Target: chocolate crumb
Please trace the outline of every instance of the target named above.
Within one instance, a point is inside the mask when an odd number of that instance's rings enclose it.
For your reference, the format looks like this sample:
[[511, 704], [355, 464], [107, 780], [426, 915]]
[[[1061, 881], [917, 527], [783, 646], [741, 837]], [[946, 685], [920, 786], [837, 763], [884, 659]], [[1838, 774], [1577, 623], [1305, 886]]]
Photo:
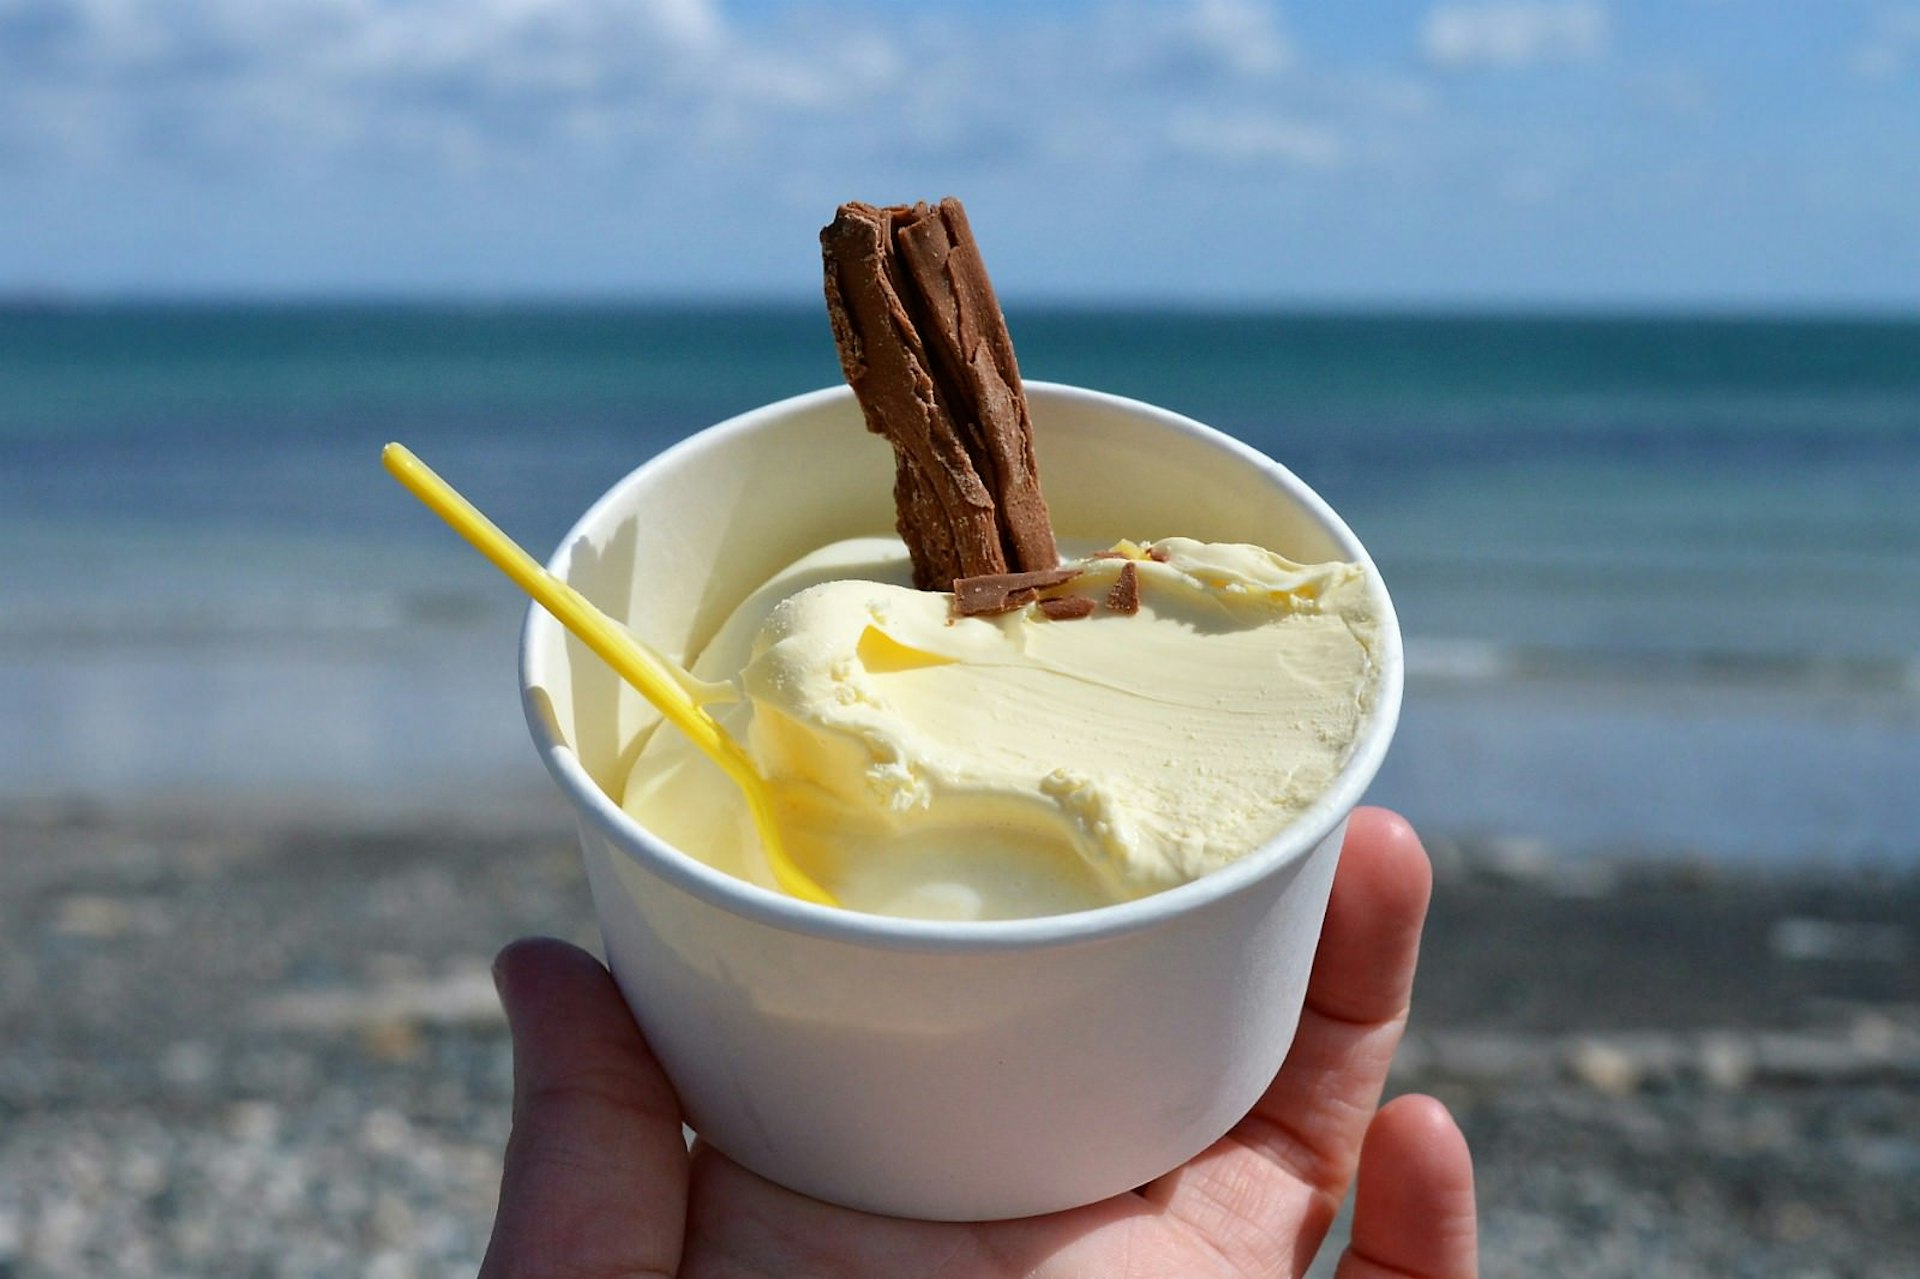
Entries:
[[1064, 596], [1040, 600], [1037, 605], [1038, 610], [1050, 619], [1059, 621], [1079, 619], [1091, 615], [1096, 607], [1093, 601], [1081, 596]]
[[1157, 545], [1147, 547], [1148, 557], [1155, 562], [1164, 563], [1168, 562], [1170, 558], [1169, 552]]
[[1035, 599], [1039, 591], [1065, 583], [1081, 573], [1079, 568], [1062, 566], [1054, 568], [1015, 573], [996, 573], [957, 578], [953, 583], [954, 612], [961, 616], [980, 616], [1008, 612]]
[[1130, 560], [1122, 565], [1114, 584], [1106, 596], [1105, 603], [1108, 609], [1116, 614], [1129, 615], [1137, 614], [1140, 604], [1139, 579], [1136, 564]]

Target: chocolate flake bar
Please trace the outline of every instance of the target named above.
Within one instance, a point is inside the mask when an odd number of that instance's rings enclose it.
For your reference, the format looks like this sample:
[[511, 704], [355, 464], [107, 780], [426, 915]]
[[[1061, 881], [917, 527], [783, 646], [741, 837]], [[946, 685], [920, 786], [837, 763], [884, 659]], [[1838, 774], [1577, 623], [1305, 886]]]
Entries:
[[961, 616], [979, 616], [1009, 612], [1037, 598], [1040, 591], [1062, 584], [1080, 575], [1081, 569], [1064, 566], [1019, 573], [999, 573], [959, 578], [953, 582], [954, 612]]
[[861, 406], [869, 429], [891, 442], [896, 456], [896, 523], [912, 559], [916, 588], [950, 590], [957, 579], [1052, 569], [1060, 562], [1033, 455], [1030, 418], [1010, 337], [961, 205], [949, 196], [936, 206], [844, 204], [821, 234], [827, 307], [844, 373]]

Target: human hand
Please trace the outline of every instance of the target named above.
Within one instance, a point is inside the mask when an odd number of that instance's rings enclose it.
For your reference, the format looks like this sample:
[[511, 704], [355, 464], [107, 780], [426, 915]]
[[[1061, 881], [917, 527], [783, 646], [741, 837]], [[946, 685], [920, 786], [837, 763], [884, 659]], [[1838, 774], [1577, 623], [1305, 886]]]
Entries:
[[701, 1143], [685, 1148], [679, 1103], [605, 969], [582, 950], [551, 940], [518, 941], [501, 953], [495, 969], [514, 1042], [515, 1102], [498, 1212], [481, 1279], [602, 1279], [679, 1276], [972, 1279], [976, 1276], [1298, 1276], [1308, 1268], [1358, 1168], [1351, 1243], [1337, 1271], [1341, 1279], [1466, 1279], [1477, 1271], [1472, 1165], [1463, 1137], [1438, 1101], [1411, 1095], [1377, 1106], [1404, 1025], [1432, 874], [1417, 837], [1403, 819], [1381, 809], [1361, 809], [1350, 822], [1296, 1040], [1272, 1086], [1242, 1123], [1193, 1161], [1138, 1190], [1065, 1213], [1003, 1222], [945, 1223], [892, 1219], [829, 1205], [773, 1185]]

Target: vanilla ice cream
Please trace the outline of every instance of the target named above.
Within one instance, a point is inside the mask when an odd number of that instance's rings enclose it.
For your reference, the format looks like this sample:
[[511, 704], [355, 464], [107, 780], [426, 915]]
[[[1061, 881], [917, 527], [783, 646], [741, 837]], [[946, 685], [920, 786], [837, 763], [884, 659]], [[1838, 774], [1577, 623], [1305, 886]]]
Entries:
[[[850, 909], [911, 917], [985, 919], [1063, 913], [1136, 898], [1208, 874], [1269, 839], [1320, 796], [1344, 764], [1375, 699], [1380, 617], [1365, 567], [1344, 563], [1300, 565], [1259, 547], [1174, 538], [1070, 561], [1078, 575], [1042, 591], [1038, 600], [991, 616], [957, 616], [952, 594], [912, 590], [906, 550], [891, 537], [842, 541], [799, 560], [743, 601], [694, 663], [720, 721], [748, 750], [771, 787], [790, 854]], [[639, 747], [623, 802], [629, 813], [684, 852], [743, 879], [774, 886], [735, 787], [678, 733], [662, 727]]]

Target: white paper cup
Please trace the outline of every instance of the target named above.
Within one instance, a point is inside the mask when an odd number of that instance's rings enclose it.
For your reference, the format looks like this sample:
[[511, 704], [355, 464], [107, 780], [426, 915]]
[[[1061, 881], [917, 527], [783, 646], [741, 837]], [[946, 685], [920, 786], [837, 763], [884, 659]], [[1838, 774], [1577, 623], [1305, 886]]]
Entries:
[[[522, 641], [523, 700], [534, 739], [575, 810], [610, 968], [700, 1135], [734, 1159], [780, 1184], [835, 1203], [898, 1216], [976, 1221], [1042, 1213], [1099, 1200], [1149, 1181], [1207, 1148], [1250, 1109], [1279, 1068], [1295, 1032], [1347, 816], [1382, 762], [1397, 719], [1403, 680], [1398, 626], [1382, 589], [1379, 693], [1364, 735], [1332, 787], [1278, 838], [1217, 873], [1152, 897], [1083, 913], [1021, 920], [951, 923], [888, 918], [813, 906], [731, 878], [655, 838], [619, 808], [634, 736], [654, 719], [650, 709], [541, 609], [531, 610]], [[588, 511], [554, 557], [551, 568], [665, 652], [690, 660], [741, 598], [800, 554], [835, 540], [893, 528], [891, 450], [865, 431], [853, 395], [843, 386], [771, 404], [691, 437], [631, 473]], [[1027, 383], [1046, 497], [1061, 535], [1104, 541], [1172, 536], [1259, 543], [1301, 561], [1368, 558], [1334, 511], [1288, 471], [1231, 438], [1159, 408], [1074, 387]]]

